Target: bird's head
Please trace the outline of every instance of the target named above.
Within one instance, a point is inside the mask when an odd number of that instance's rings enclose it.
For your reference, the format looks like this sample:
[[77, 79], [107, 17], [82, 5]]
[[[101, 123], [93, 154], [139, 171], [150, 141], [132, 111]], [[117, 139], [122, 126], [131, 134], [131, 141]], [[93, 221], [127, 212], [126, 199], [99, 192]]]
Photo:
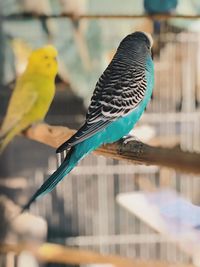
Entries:
[[153, 45], [153, 40], [150, 34], [145, 32], [143, 32], [137, 31], [133, 33], [126, 36], [121, 42], [118, 48], [119, 51], [123, 51], [123, 53], [128, 53], [129, 55], [134, 57], [138, 55], [144, 56], [147, 55], [151, 55], [151, 49]]
[[56, 49], [51, 45], [47, 45], [43, 47], [35, 50], [32, 52], [29, 58], [28, 66], [28, 70], [32, 72], [38, 73], [43, 75], [51, 77], [55, 77], [58, 71], [58, 67], [57, 58], [56, 58], [58, 53]]

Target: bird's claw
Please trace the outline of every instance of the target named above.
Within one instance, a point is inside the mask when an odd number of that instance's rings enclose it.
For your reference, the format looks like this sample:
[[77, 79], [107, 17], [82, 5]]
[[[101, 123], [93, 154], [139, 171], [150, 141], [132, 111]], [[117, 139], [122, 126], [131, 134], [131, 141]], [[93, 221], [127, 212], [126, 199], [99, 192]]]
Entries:
[[136, 136], [130, 135], [126, 135], [128, 136], [124, 136], [122, 139], [124, 145], [125, 143], [125, 145], [130, 142], [133, 141], [140, 141]]

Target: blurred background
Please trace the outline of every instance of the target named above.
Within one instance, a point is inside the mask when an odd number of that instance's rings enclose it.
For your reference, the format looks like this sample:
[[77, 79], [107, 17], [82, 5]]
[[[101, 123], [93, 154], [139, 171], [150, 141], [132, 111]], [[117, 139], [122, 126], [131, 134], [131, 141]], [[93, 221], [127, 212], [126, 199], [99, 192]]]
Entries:
[[[125, 35], [138, 30], [149, 32], [153, 35], [154, 41], [153, 51], [155, 67], [155, 86], [151, 102], [142, 118], [133, 132], [139, 139], [151, 145], [167, 147], [180, 147], [183, 151], [200, 152], [200, 4], [199, 0], [160, 1], [152, 0], [107, 0], [0, 0], [0, 122], [2, 120], [17, 77], [22, 73], [26, 65], [28, 56], [31, 50], [51, 42], [59, 51], [59, 73], [56, 79], [56, 95], [46, 118], [46, 122], [53, 125], [61, 125], [76, 129], [83, 123], [89, 101], [97, 80], [110, 61], [119, 43]], [[129, 211], [115, 199], [120, 193], [139, 192], [160, 192], [167, 188], [196, 206], [200, 205], [200, 177], [181, 173], [170, 169], [153, 166], [134, 165], [93, 155], [88, 156], [52, 193], [39, 200], [32, 206], [29, 214], [14, 226], [10, 226], [11, 214], [20, 205], [24, 204], [33, 193], [57, 166], [55, 150], [47, 146], [18, 136], [0, 157], [0, 241], [4, 243], [26, 241], [42, 242], [47, 241], [91, 250], [108, 254], [114, 254], [135, 259], [199, 265], [200, 259], [195, 249], [195, 254], [181, 246], [178, 238], [168, 237], [169, 228], [164, 235], [146, 219], [142, 219], [140, 215]], [[12, 252], [0, 255], [0, 266], [15, 267], [29, 266], [45, 266], [29, 256], [22, 254], [17, 257]], [[165, 19], [153, 19], [148, 15], [165, 13]], [[151, 207], [148, 200], [142, 210], [143, 214]], [[197, 231], [200, 224], [200, 219], [192, 227]], [[82, 14], [87, 15], [83, 18], [78, 16]], [[47, 266], [61, 266], [55, 264]], [[92, 14], [98, 15], [91, 18]]]

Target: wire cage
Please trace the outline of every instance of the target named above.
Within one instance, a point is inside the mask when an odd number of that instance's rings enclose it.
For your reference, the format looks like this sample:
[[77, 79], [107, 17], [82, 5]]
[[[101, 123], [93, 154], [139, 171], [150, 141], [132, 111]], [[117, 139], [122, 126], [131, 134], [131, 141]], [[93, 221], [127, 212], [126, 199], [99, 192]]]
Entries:
[[[173, 188], [183, 196], [189, 199], [194, 203], [199, 204], [200, 200], [199, 195], [200, 180], [197, 176], [181, 174], [169, 169], [154, 166], [132, 165], [118, 161], [90, 155], [80, 163], [78, 167], [50, 194], [36, 202], [31, 209], [33, 213], [42, 215], [47, 219], [49, 228], [48, 237], [50, 241], [91, 249], [102, 252], [122, 255], [132, 258], [165, 260], [170, 262], [189, 263], [192, 259], [177, 247], [175, 243], [171, 242], [153, 230], [147, 225], [121, 207], [116, 202], [116, 196], [120, 193], [143, 190], [141, 180], [148, 182], [159, 188], [166, 186]], [[158, 145], [180, 146], [183, 150], [200, 152], [200, 82], [199, 78], [200, 68], [200, 34], [183, 31], [177, 34], [169, 31], [165, 28], [157, 38], [161, 48], [154, 57], [156, 82], [152, 100], [138, 125], [148, 125], [154, 129], [155, 135], [149, 142]], [[44, 180], [57, 166], [57, 158], [49, 158], [49, 170], [37, 170], [35, 177], [32, 181], [31, 191], [39, 186]]]

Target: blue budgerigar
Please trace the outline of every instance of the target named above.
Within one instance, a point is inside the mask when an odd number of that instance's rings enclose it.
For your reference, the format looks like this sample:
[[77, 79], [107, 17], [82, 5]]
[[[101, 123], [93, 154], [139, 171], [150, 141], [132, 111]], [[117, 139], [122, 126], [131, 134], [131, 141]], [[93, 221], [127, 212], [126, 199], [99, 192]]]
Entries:
[[120, 139], [129, 133], [144, 111], [151, 97], [154, 84], [154, 67], [151, 55], [152, 40], [151, 35], [143, 32], [135, 32], [125, 37], [121, 42], [111, 62], [99, 79], [96, 85], [86, 117], [84, 125], [68, 140], [57, 149], [57, 153], [67, 150], [67, 156], [60, 166], [44, 183], [36, 192], [22, 210], [26, 210], [35, 199], [52, 191], [57, 184], [76, 166], [78, 162], [91, 152], [103, 144], [112, 143]]
[[149, 14], [169, 13], [170, 13], [176, 9], [178, 2], [178, 0], [144, 0], [144, 5], [145, 11]]

